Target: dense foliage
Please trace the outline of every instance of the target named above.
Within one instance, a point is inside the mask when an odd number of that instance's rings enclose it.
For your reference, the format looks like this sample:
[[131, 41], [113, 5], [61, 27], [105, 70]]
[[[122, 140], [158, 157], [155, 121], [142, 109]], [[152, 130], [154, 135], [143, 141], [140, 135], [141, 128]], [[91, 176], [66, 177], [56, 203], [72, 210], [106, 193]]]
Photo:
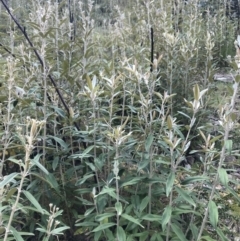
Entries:
[[[238, 32], [239, 13], [236, 9], [236, 1], [164, 0], [159, 1], [99, 0], [93, 1], [57, 0], [53, 1], [1, 0], [0, 83], [1, 136], [0, 197], [0, 240], [72, 240], [117, 241], [206, 240], [238, 240], [239, 201], [238, 144], [239, 136], [237, 104], [240, 55], [236, 54], [234, 44]], [[234, 83], [219, 83], [214, 80], [214, 74], [224, 67], [224, 71], [231, 71]], [[153, 49], [155, 54], [151, 63], [151, 53]]]

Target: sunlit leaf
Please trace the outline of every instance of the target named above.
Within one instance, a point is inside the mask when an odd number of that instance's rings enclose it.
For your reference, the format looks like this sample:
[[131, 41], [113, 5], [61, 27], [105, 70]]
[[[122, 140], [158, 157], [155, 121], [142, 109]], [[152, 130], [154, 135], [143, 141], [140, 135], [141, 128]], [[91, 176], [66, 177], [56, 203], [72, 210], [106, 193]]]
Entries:
[[174, 146], [170, 139], [164, 137], [163, 140], [171, 147], [169, 148], [174, 148]]
[[120, 202], [116, 202], [115, 204], [115, 208], [119, 216], [120, 215], [122, 214], [122, 209], [123, 211], [122, 207], [122, 203]]
[[200, 97], [200, 90], [198, 84], [195, 84], [193, 90], [194, 95], [194, 99], [197, 101], [199, 101]]
[[207, 89], [205, 89], [201, 91], [200, 92], [199, 98], [201, 99], [204, 94], [209, 90]]
[[167, 125], [169, 130], [171, 130], [173, 127], [173, 121], [171, 116], [169, 115], [168, 114], [167, 121]]

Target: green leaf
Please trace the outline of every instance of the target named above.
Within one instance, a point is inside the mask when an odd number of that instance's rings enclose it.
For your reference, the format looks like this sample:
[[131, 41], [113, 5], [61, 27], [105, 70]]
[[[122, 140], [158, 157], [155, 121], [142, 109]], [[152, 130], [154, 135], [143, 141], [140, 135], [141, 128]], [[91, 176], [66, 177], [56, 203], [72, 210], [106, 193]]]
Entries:
[[145, 227], [143, 226], [142, 226], [138, 220], [129, 215], [124, 213], [124, 214], [121, 215], [121, 216], [129, 221], [134, 223], [142, 227], [143, 228]]
[[65, 142], [61, 139], [55, 136], [49, 135], [47, 136], [53, 139], [59, 144], [60, 144], [61, 147], [66, 151], [68, 149], [68, 145], [65, 143], [67, 142]]
[[198, 84], [195, 84], [193, 90], [194, 96], [194, 100], [199, 101], [200, 97], [200, 92]]
[[100, 214], [95, 217], [95, 220], [99, 222], [100, 222], [107, 218], [112, 217], [117, 215], [114, 213], [102, 213], [104, 214]]
[[157, 233], [154, 233], [151, 237], [150, 241], [156, 241], [157, 239]]
[[160, 223], [162, 222], [162, 216], [154, 214], [147, 214], [142, 217], [143, 220], [152, 221], [156, 221]]
[[209, 236], [202, 236], [200, 240], [212, 241], [216, 241], [217, 240], [213, 239]]
[[164, 142], [169, 145], [170, 148], [174, 148], [174, 146], [170, 139], [165, 137], [163, 137]]
[[188, 196], [188, 193], [184, 190], [176, 186], [175, 188], [179, 195], [187, 202], [195, 207], [196, 205], [192, 198], [191, 198], [189, 194]]
[[205, 176], [194, 176], [192, 177], [188, 177], [183, 180], [181, 184], [183, 185], [192, 184], [194, 182], [204, 181], [209, 180], [209, 177]]
[[10, 189], [5, 197], [6, 202], [9, 198], [11, 198], [13, 194], [17, 191], [17, 188], [15, 187]]
[[161, 233], [154, 233], [151, 238], [150, 241], [164, 241], [161, 236]]
[[154, 136], [151, 134], [149, 134], [145, 143], [145, 148], [146, 152], [150, 152], [149, 151], [154, 139]]
[[49, 173], [47, 176], [46, 174], [44, 180], [45, 178], [48, 182], [49, 184], [50, 182], [52, 189], [53, 187], [58, 194], [59, 192], [59, 185], [55, 177], [52, 173]]
[[33, 158], [35, 159], [31, 159], [31, 162], [35, 165], [43, 172], [47, 175], [49, 175], [49, 173], [45, 167], [39, 162], [39, 160], [42, 155], [43, 154], [38, 154]]
[[27, 198], [39, 212], [43, 214], [44, 212], [44, 210], [39, 203], [31, 193], [27, 191], [23, 190], [22, 191]]
[[179, 111], [177, 112], [184, 116], [191, 120], [191, 119], [192, 118], [183, 112]]
[[91, 170], [95, 172], [96, 168], [93, 163], [86, 161], [85, 160], [85, 164], [90, 167]]
[[93, 207], [88, 209], [87, 209], [84, 214], [85, 217], [92, 213], [95, 209], [95, 207]]
[[[15, 238], [15, 240], [20, 241], [24, 241], [24, 240], [21, 235], [19, 231], [18, 231], [14, 228], [11, 226], [10, 228], [11, 232]], [[31, 233], [30, 235], [32, 235]]]
[[171, 116], [169, 115], [168, 114], [167, 121], [167, 125], [169, 130], [171, 130], [173, 127], [173, 120]]
[[157, 241], [164, 241], [161, 235], [161, 234], [160, 232], [157, 236]]
[[63, 118], [67, 117], [66, 116], [66, 114], [62, 109], [55, 106], [53, 106], [54, 110], [58, 113], [57, 114]]
[[99, 196], [105, 194], [109, 194], [110, 196], [110, 193], [115, 193], [115, 188], [110, 188], [107, 186], [105, 186], [102, 190], [97, 196]]
[[194, 210], [190, 205], [189, 209], [181, 208], [181, 205], [180, 208], [176, 207], [174, 208], [172, 216], [173, 215], [174, 215], [190, 214], [191, 213], [197, 215], [197, 216], [201, 216], [202, 215], [198, 212], [194, 211]]
[[86, 76], [85, 76], [87, 81], [87, 85], [90, 90], [91, 90], [92, 92], [93, 88], [92, 82], [89, 76], [88, 75], [87, 73]]
[[167, 206], [164, 211], [162, 217], [162, 228], [164, 232], [166, 227], [166, 226], [169, 222], [171, 218], [172, 210], [171, 206]]
[[125, 232], [121, 226], [120, 226], [118, 227], [117, 228], [117, 240], [126, 241], [126, 236]]
[[150, 199], [149, 196], [147, 196], [141, 201], [140, 208], [140, 213], [142, 213], [145, 208], [146, 208], [148, 204]]
[[78, 199], [82, 202], [83, 205], [89, 206], [93, 206], [94, 204], [94, 203], [86, 199], [79, 197], [75, 197]]
[[55, 171], [58, 165], [59, 161], [59, 156], [55, 156], [53, 160], [52, 165], [53, 171]]
[[171, 222], [171, 227], [173, 231], [178, 237], [181, 241], [187, 241], [187, 239], [185, 237], [184, 233], [182, 231], [176, 224], [172, 223]]
[[54, 189], [54, 190], [59, 196], [63, 198], [59, 189], [59, 186], [55, 179], [53, 178], [51, 173], [48, 173], [50, 174], [45, 176], [38, 174], [40, 173], [31, 172], [31, 175], [35, 176], [44, 182], [46, 182], [50, 187]]
[[87, 173], [82, 177], [84, 178], [79, 179], [76, 183], [75, 185], [78, 186], [79, 185], [83, 185], [81, 184], [85, 183], [86, 180], [94, 176], [94, 175], [92, 172], [91, 174]]
[[229, 181], [228, 179], [228, 175], [225, 169], [224, 168], [220, 168], [219, 171], [218, 175], [219, 173], [219, 178], [221, 182], [224, 186], [227, 186]]
[[18, 173], [11, 173], [11, 174], [4, 176], [2, 181], [0, 183], [0, 188], [4, 187], [4, 186], [13, 181], [14, 182], [15, 182], [14, 178], [20, 174]]
[[166, 185], [166, 196], [168, 197], [170, 193], [172, 190], [174, 184], [175, 178], [175, 174], [174, 172], [170, 172], [170, 173], [167, 180]]
[[109, 229], [105, 229], [104, 232], [106, 239], [107, 240], [111, 241], [115, 241], [115, 233], [113, 236], [113, 232]]
[[22, 236], [35, 236], [35, 234], [33, 233], [26, 232], [22, 232], [18, 231], [18, 233]]
[[225, 147], [228, 155], [231, 155], [232, 148], [232, 144], [233, 144], [232, 140], [226, 140], [225, 143]]
[[120, 202], [116, 202], [115, 204], [115, 208], [119, 216], [122, 214], [122, 203]]
[[192, 233], [195, 240], [197, 240], [198, 235], [199, 231], [199, 230], [195, 224], [194, 223], [190, 223], [190, 228]]
[[139, 160], [138, 167], [138, 172], [140, 172], [140, 171], [148, 166], [149, 166], [149, 158], [146, 157], [150, 155], [146, 154], [144, 156], [144, 160], [140, 161]]
[[221, 138], [222, 138], [222, 135], [218, 135], [220, 136], [216, 136], [210, 140], [210, 143], [214, 143]]
[[92, 230], [92, 232], [97, 232], [111, 227], [117, 225], [114, 223], [103, 223], [105, 224], [100, 224], [99, 226]]
[[235, 77], [235, 81], [238, 83], [240, 83], [240, 75], [236, 75]]
[[201, 99], [204, 94], [209, 90], [207, 89], [203, 89], [205, 90], [200, 91], [200, 95], [199, 98]]
[[239, 198], [238, 193], [235, 192], [235, 190], [228, 186], [225, 188], [235, 197], [238, 202], [240, 202], [240, 196]]
[[98, 224], [94, 222], [92, 222], [88, 221], [90, 222], [85, 221], [87, 222], [77, 223], [76, 222], [75, 226], [86, 227], [93, 227], [98, 226]]
[[208, 206], [209, 212], [209, 216], [210, 222], [215, 229], [217, 228], [218, 220], [218, 209], [215, 203], [216, 202], [214, 202], [211, 200], [210, 199]]
[[85, 158], [93, 156], [90, 154], [87, 154], [94, 148], [93, 144], [92, 146], [87, 147], [82, 153], [76, 154], [71, 155], [70, 158]]
[[139, 241], [148, 241], [149, 233], [150, 232], [147, 231], [140, 233], [141, 234], [139, 238]]
[[222, 241], [228, 241], [229, 239], [225, 236], [220, 228], [218, 228], [216, 229], [217, 233]]
[[145, 177], [135, 177], [130, 180], [122, 183], [121, 186], [122, 187], [127, 186], [134, 185], [138, 183], [140, 182], [138, 181], [140, 181]]
[[94, 235], [94, 241], [98, 241], [100, 239], [102, 232], [103, 231], [97, 231], [99, 232], [95, 232]]
[[51, 232], [52, 235], [63, 235], [63, 234], [62, 230], [63, 231], [71, 228], [67, 226], [63, 226], [65, 227], [60, 227], [53, 230]]

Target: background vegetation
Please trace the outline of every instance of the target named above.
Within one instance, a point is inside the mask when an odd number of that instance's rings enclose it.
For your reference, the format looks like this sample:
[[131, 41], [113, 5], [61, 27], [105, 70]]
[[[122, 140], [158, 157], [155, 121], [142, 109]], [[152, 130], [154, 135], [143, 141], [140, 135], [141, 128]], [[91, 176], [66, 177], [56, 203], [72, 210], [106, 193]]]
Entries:
[[[1, 0], [0, 17], [0, 62], [1, 157], [0, 176], [0, 240], [68, 240], [121, 241], [228, 240], [239, 240], [239, 144], [238, 83], [240, 79], [238, 65], [240, 56], [236, 55], [234, 42], [238, 34], [239, 10], [238, 1], [211, 0], [161, 1], [98, 0], [94, 1], [59, 0], [51, 1]], [[222, 71], [233, 75], [233, 83], [214, 82], [214, 75]], [[151, 64], [151, 28], [153, 33], [154, 59]]]

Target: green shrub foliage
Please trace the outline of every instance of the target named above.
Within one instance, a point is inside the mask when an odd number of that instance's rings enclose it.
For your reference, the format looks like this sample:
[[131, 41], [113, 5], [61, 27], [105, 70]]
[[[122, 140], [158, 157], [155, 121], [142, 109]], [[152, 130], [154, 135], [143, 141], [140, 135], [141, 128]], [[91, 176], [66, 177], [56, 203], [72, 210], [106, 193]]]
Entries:
[[[216, 240], [235, 240], [238, 236], [239, 203], [238, 142], [239, 137], [237, 104], [239, 76], [238, 62], [240, 57], [235, 54], [234, 42], [237, 37], [238, 15], [230, 1], [171, 0], [135, 1], [119, 0], [51, 1], [1, 0], [0, 81], [0, 109], [1, 113], [0, 142], [1, 156], [0, 177], [0, 240], [82, 240], [107, 241]], [[214, 81], [214, 75], [223, 72], [232, 75], [232, 83]]]

